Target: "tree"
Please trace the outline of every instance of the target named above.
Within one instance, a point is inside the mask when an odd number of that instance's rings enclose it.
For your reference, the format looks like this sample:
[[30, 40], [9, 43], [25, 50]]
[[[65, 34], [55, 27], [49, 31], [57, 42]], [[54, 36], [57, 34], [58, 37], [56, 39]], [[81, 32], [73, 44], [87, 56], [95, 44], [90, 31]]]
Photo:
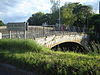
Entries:
[[40, 12], [36, 12], [38, 13], [32, 14], [32, 16], [28, 19], [29, 25], [42, 25], [42, 19], [41, 19], [44, 15], [44, 13]]
[[51, 22], [51, 24], [56, 25], [56, 23], [59, 23], [60, 21], [59, 22], [60, 18], [59, 20], [60, 12], [59, 14], [60, 6], [60, 0], [50, 0], [50, 1], [52, 5], [51, 9], [52, 11], [51, 19], [52, 17]]
[[0, 22], [0, 26], [4, 26], [5, 25], [1, 19]]
[[39, 12], [31, 15], [33, 16], [28, 19], [29, 25], [41, 25], [46, 22], [46, 23], [50, 25], [53, 24], [54, 24], [52, 17], [52, 14], [46, 13], [46, 14]]
[[100, 44], [100, 14], [95, 14], [91, 16], [89, 20], [89, 32], [90, 30], [89, 34], [91, 38], [90, 37], [90, 41], [99, 41]]
[[[61, 24], [65, 24], [67, 27], [67, 25], [72, 26], [78, 26], [82, 27], [87, 26], [87, 23], [89, 18], [92, 14], [92, 8], [90, 6], [79, 4], [81, 3], [65, 3], [65, 5], [61, 7], [60, 8], [61, 12], [60, 10], [61, 19], [60, 17], [61, 23]], [[38, 13], [32, 14], [32, 15], [28, 20], [29, 24], [32, 25], [41, 25], [45, 22], [46, 22], [51, 25], [51, 24], [54, 25], [57, 23], [59, 23], [59, 1], [57, 0], [51, 0], [52, 6], [52, 13], [47, 13], [45, 14], [41, 12], [36, 12]]]
[[72, 11], [73, 11], [74, 6], [75, 8], [75, 3], [67, 3], [69, 4], [65, 3], [65, 5], [61, 7], [61, 15], [62, 23], [68, 25], [73, 25], [73, 24], [76, 19], [76, 18]]
[[90, 24], [89, 28], [95, 28], [92, 30], [95, 30], [93, 31], [100, 35], [100, 14], [96, 14], [94, 15], [90, 18], [89, 23]]
[[87, 25], [88, 18], [91, 16], [92, 12], [92, 8], [90, 6], [79, 4], [81, 3], [65, 3], [65, 5], [61, 7], [61, 11], [62, 23], [67, 24], [65, 25], [70, 25], [71, 26], [72, 25], [77, 26], [84, 27], [84, 25]]
[[81, 27], [85, 27], [86, 26], [87, 28], [88, 23], [88, 19], [91, 17], [92, 13], [92, 8], [90, 6], [84, 5], [77, 3], [75, 7], [74, 6], [73, 14], [76, 14], [74, 15], [78, 18], [77, 19], [74, 24], [74, 25], [78, 26], [77, 25]]

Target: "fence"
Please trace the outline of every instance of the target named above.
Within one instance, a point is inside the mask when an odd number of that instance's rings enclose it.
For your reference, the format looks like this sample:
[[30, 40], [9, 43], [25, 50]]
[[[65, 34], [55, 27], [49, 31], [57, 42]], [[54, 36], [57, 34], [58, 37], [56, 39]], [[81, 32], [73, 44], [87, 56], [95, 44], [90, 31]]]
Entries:
[[[51, 27], [39, 26], [28, 26], [28, 31], [26, 31], [26, 38], [29, 39], [35, 39], [36, 38], [49, 36], [54, 35], [76, 35], [81, 33], [83, 32], [79, 30], [82, 30], [78, 27], [74, 28], [76, 27], [66, 28], [66, 29], [62, 31], [63, 30], [55, 30], [55, 27]], [[0, 31], [2, 34], [2, 38], [9, 38], [10, 37], [9, 32], [6, 27], [7, 26], [3, 27], [0, 27]], [[24, 32], [22, 31], [12, 31], [12, 33], [11, 37], [14, 38], [24, 38]]]

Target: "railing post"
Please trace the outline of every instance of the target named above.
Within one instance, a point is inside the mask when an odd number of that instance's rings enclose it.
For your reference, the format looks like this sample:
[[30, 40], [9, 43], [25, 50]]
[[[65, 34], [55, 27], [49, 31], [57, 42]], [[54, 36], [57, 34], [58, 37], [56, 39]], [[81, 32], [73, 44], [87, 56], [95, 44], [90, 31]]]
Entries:
[[11, 38], [12, 34], [11, 36], [11, 31], [9, 31], [9, 36], [10, 40]]
[[26, 39], [26, 29], [24, 32], [24, 39]]

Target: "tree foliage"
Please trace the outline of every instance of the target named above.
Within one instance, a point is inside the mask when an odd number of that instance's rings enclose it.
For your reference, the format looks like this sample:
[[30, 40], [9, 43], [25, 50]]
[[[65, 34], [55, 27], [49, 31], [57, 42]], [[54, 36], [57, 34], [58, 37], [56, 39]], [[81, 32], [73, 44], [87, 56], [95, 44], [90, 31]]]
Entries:
[[0, 22], [0, 26], [1, 26], [5, 25], [1, 19]]
[[89, 34], [91, 38], [90, 37], [90, 41], [95, 41], [100, 43], [100, 14], [95, 14], [91, 16], [88, 21], [90, 22], [88, 22], [89, 26], [88, 24], [89, 31]]
[[41, 25], [43, 20], [42, 21], [42, 16], [44, 16], [44, 13], [40, 12], [38, 12], [34, 14], [31, 15], [33, 16], [28, 19], [29, 25]]
[[67, 25], [73, 25], [83, 27], [85, 25], [87, 25], [87, 21], [88, 19], [92, 14], [92, 8], [89, 6], [83, 5], [79, 3], [66, 3], [65, 5], [61, 7], [61, 11], [62, 15], [61, 13], [63, 19], [63, 23], [65, 23]]
[[65, 5], [61, 7], [61, 11], [62, 23], [68, 25], [73, 25], [73, 24], [76, 19], [75, 15], [73, 13], [73, 9], [75, 5], [74, 3], [70, 3], [68, 4], [66, 3]]
[[[61, 21], [61, 24], [65, 24], [67, 27], [67, 25], [71, 26], [75, 25], [73, 26], [77, 26], [84, 27], [86, 25], [87, 27], [89, 17], [92, 15], [92, 8], [90, 6], [79, 4], [81, 3], [66, 3], [61, 7], [60, 8], [61, 12], [60, 10], [61, 19], [60, 17]], [[59, 20], [59, 10], [58, 9], [59, 5], [59, 1], [51, 0], [52, 6], [52, 13], [47, 13], [45, 14], [41, 12], [38, 12], [34, 14], [31, 15], [33, 16], [29, 18], [28, 21], [30, 25], [41, 25], [46, 22], [47, 23], [49, 24], [47, 25], [52, 25], [50, 24], [55, 25], [56, 23], [60, 23], [58, 22]]]
[[93, 28], [94, 31], [100, 35], [100, 14], [96, 14], [94, 15], [90, 18], [89, 23], [90, 26], [88, 27]]
[[84, 5], [80, 4], [76, 4], [76, 8], [75, 6], [73, 12], [74, 13], [77, 18], [77, 19], [74, 23], [75, 25], [83, 27], [88, 25], [88, 19], [91, 17], [92, 13], [92, 8], [89, 6]]

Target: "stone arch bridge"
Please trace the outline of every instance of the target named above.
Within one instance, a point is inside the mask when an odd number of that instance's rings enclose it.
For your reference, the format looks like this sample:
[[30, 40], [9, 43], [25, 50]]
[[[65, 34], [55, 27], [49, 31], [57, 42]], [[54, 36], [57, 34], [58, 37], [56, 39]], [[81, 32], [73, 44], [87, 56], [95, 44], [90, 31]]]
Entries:
[[[28, 26], [28, 31], [26, 31], [26, 38], [28, 39], [32, 39], [36, 40], [39, 44], [43, 45], [49, 48], [51, 48], [59, 44], [66, 42], [74, 42], [79, 44], [83, 46], [87, 45], [86, 44], [85, 42], [87, 39], [87, 34], [81, 33], [83, 32], [79, 32], [71, 31], [73, 32], [69, 31], [71, 32], [67, 31], [58, 31], [54, 30], [54, 28], [53, 27], [49, 27], [37, 26]], [[6, 26], [2, 26], [4, 27], [0, 27], [0, 31], [2, 34], [2, 38], [9, 38], [9, 31], [8, 31]], [[20, 31], [13, 31], [11, 36], [13, 37], [11, 38], [23, 38], [23, 35], [24, 33]]]
[[45, 37], [38, 38], [34, 39], [40, 44], [45, 46], [49, 48], [51, 48], [62, 43], [67, 42], [74, 42], [79, 44], [83, 46], [85, 46], [87, 39], [87, 35], [82, 33], [80, 34], [74, 34], [66, 35], [68, 34], [64, 35], [60, 34], [62, 35], [53, 35]]

